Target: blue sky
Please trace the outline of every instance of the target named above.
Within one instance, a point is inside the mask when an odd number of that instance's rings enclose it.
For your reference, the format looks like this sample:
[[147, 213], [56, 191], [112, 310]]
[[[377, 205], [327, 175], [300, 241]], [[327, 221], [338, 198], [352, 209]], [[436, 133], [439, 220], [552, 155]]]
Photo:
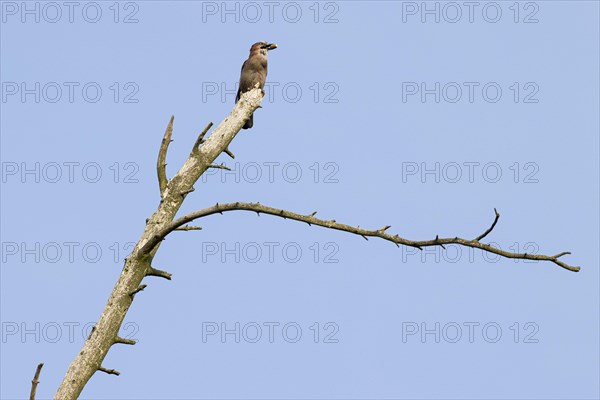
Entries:
[[98, 373], [90, 380], [81, 397], [90, 399], [305, 398], [501, 398], [590, 399], [599, 397], [599, 113], [599, 7], [596, 1], [464, 2], [237, 2], [163, 1], [46, 3], [2, 1], [1, 50], [2, 265], [1, 270], [1, 398], [26, 398], [37, 362], [45, 362], [37, 398], [51, 398], [107, 299], [127, 255], [159, 201], [155, 159], [168, 118], [175, 114], [174, 141], [169, 149], [167, 172], [171, 177], [186, 158], [197, 135], [209, 121], [220, 122], [232, 108], [241, 65], [254, 41], [272, 41], [280, 46], [270, 53], [267, 97], [254, 117], [254, 129], [240, 133], [230, 147], [237, 158], [219, 157], [235, 171], [216, 170], [202, 178], [181, 209], [181, 213], [228, 201], [252, 201], [366, 227], [392, 226], [389, 231], [414, 240], [450, 236], [475, 237], [489, 227], [496, 207], [502, 217], [486, 240], [506, 250], [547, 254], [572, 251], [563, 261], [583, 267], [575, 274], [549, 263], [508, 260], [457, 247], [416, 252], [387, 243], [271, 217], [239, 212], [199, 220], [202, 231], [173, 233], [161, 247], [153, 266], [173, 273], [172, 282], [149, 277], [127, 316], [121, 334], [139, 341], [135, 346], [113, 346], [103, 365], [121, 372], [120, 377]]

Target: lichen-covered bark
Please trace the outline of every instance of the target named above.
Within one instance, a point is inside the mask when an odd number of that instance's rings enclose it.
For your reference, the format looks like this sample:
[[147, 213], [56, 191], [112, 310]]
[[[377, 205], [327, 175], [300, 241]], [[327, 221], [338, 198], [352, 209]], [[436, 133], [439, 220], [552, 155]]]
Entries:
[[130, 295], [139, 288], [143, 279], [150, 271], [152, 259], [160, 244], [148, 251], [140, 251], [146, 242], [173, 221], [186, 196], [193, 190], [193, 186], [199, 178], [221, 153], [226, 149], [249, 117], [259, 106], [262, 99], [261, 89], [255, 89], [244, 94], [232, 111], [210, 135], [197, 150], [192, 152], [179, 171], [168, 183], [162, 194], [162, 200], [158, 208], [147, 222], [144, 232], [126, 262], [121, 274], [96, 325], [68, 370], [66, 375], [56, 393], [55, 399], [77, 399], [90, 378], [102, 365], [103, 360], [113, 344], [119, 343], [118, 333], [135, 295]]

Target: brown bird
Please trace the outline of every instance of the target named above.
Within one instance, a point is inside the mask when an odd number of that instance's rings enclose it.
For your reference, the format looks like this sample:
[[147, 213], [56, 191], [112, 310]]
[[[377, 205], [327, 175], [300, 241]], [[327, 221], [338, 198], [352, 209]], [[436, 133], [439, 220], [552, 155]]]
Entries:
[[[258, 42], [252, 45], [248, 59], [242, 65], [238, 92], [236, 96], [236, 103], [240, 100], [241, 94], [251, 90], [258, 83], [264, 95], [264, 87], [267, 75], [267, 51], [278, 48], [276, 44], [264, 42]], [[253, 127], [253, 116], [252, 114], [243, 127], [243, 129], [248, 129]]]

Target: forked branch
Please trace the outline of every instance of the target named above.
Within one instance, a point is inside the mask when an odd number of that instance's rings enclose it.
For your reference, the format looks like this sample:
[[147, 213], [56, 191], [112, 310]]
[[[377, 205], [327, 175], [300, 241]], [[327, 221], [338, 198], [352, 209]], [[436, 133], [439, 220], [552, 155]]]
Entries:
[[515, 253], [496, 248], [480, 241], [494, 229], [499, 219], [499, 213], [495, 210], [495, 218], [492, 224], [485, 232], [473, 239], [466, 239], [458, 237], [444, 238], [435, 237], [434, 239], [417, 241], [390, 234], [386, 232], [391, 226], [371, 230], [339, 223], [334, 220], [324, 220], [315, 217], [316, 212], [308, 215], [299, 214], [289, 211], [266, 206], [259, 203], [250, 203], [238, 202], [234, 203], [220, 204], [193, 212], [175, 220], [154, 235], [142, 248], [140, 252], [148, 252], [171, 232], [181, 226], [194, 220], [218, 213], [240, 210], [267, 214], [283, 218], [304, 222], [310, 225], [316, 225], [331, 229], [339, 230], [359, 235], [368, 240], [368, 237], [378, 237], [398, 245], [404, 245], [420, 249], [431, 246], [443, 246], [447, 244], [455, 244], [478, 249], [508, 258], [544, 261], [549, 261], [569, 271], [578, 272], [581, 267], [568, 265], [558, 259], [570, 252], [563, 252], [552, 256], [523, 253]]

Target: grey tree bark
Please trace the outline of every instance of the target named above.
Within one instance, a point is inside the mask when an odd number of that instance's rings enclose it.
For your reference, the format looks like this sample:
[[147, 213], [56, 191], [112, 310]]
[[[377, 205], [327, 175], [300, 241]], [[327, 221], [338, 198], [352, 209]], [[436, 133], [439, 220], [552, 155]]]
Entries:
[[248, 211], [266, 214], [359, 235], [366, 239], [376, 237], [392, 242], [398, 246], [403, 245], [418, 248], [451, 244], [477, 248], [509, 258], [516, 258], [549, 261], [567, 270], [578, 272], [580, 267], [568, 265], [558, 259], [570, 252], [564, 252], [552, 256], [506, 252], [481, 242], [494, 228], [500, 216], [495, 211], [495, 218], [490, 227], [474, 239], [465, 239], [458, 237], [440, 238], [418, 241], [411, 240], [387, 233], [390, 226], [369, 230], [315, 217], [316, 212], [306, 215], [266, 206], [259, 203], [240, 203], [218, 204], [174, 219], [187, 195], [194, 190], [194, 185], [202, 174], [209, 168], [227, 168], [222, 165], [213, 165], [214, 160], [223, 152], [233, 157], [228, 147], [246, 121], [260, 105], [263, 92], [257, 88], [243, 94], [231, 112], [208, 137], [204, 139], [212, 123], [199, 135], [188, 158], [173, 178], [167, 179], [165, 168], [166, 156], [173, 129], [173, 116], [168, 125], [159, 152], [157, 168], [161, 200], [159, 207], [147, 221], [146, 226], [132, 253], [128, 256], [120, 276], [116, 283], [104, 309], [82, 348], [73, 361], [55, 395], [55, 400], [77, 399], [88, 381], [96, 371], [118, 375], [118, 370], [105, 368], [102, 363], [113, 344], [135, 344], [135, 341], [119, 337], [119, 331], [126, 315], [137, 293], [147, 286], [141, 282], [147, 275], [171, 279], [171, 274], [152, 267], [152, 260], [163, 239], [174, 230], [192, 230], [201, 228], [184, 225], [196, 219], [219, 213], [234, 211]]

